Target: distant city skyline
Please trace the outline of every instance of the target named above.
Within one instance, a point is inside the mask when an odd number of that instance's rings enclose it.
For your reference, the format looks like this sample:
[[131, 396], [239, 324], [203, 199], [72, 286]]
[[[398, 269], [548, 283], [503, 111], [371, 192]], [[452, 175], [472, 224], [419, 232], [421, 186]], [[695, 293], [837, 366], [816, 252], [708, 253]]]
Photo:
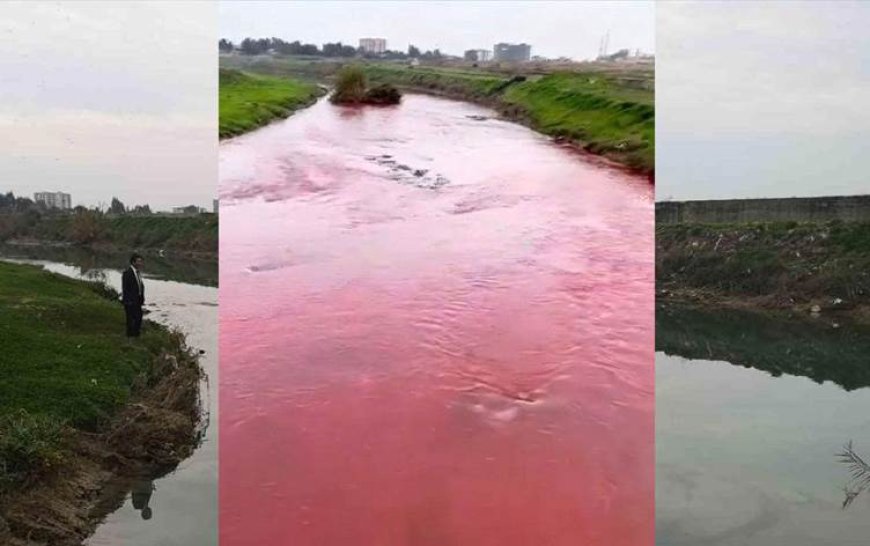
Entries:
[[325, 1], [315, 2], [240, 2], [223, 0], [219, 6], [220, 36], [237, 44], [245, 38], [276, 38], [318, 45], [337, 42], [357, 47], [360, 38], [385, 38], [389, 50], [406, 51], [411, 44], [423, 51], [439, 49], [443, 53], [460, 57], [469, 49], [492, 49], [499, 42], [532, 45], [532, 55], [550, 58], [568, 57], [576, 60], [593, 59], [597, 56], [602, 37], [609, 32], [610, 53], [622, 49], [655, 53], [654, 3], [645, 1], [625, 2], [574, 2], [570, 1], [498, 2], [396, 2], [384, 1], [362, 2]]
[[148, 204], [155, 210], [169, 210], [172, 206], [194, 204], [208, 208], [216, 194], [217, 166], [217, 55], [215, 45], [217, 5], [205, 2], [139, 3], [72, 2], [51, 3], [4, 2], [0, 30], [0, 71], [3, 75], [0, 94], [0, 190], [31, 198], [36, 191], [60, 191], [72, 194], [74, 203], [90, 207], [117, 197], [127, 205]]

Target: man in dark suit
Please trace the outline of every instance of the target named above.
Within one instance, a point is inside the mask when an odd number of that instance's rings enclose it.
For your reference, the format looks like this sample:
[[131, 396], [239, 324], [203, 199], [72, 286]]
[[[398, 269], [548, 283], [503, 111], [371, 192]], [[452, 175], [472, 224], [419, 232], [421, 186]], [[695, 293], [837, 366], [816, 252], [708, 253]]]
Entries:
[[140, 334], [143, 316], [144, 294], [144, 286], [141, 275], [142, 267], [144, 264], [144, 260], [140, 254], [133, 254], [130, 259], [130, 266], [123, 272], [122, 279], [122, 301], [124, 305], [126, 316], [126, 335], [129, 337], [138, 337]]

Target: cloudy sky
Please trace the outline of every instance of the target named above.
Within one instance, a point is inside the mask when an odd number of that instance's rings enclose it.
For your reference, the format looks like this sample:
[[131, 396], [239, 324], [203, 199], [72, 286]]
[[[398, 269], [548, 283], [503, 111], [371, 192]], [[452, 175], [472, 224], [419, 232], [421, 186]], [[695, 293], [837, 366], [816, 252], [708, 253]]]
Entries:
[[67, 2], [3, 3], [0, 25], [0, 191], [30, 196], [40, 190], [71, 192], [74, 205], [108, 203], [114, 195], [129, 205], [148, 203], [156, 210], [189, 203], [209, 207], [216, 194], [217, 136], [216, 46], [217, 10], [215, 3], [156, 2], [152, 3]]
[[591, 58], [597, 55], [601, 37], [610, 30], [610, 51], [626, 48], [653, 52], [655, 43], [655, 7], [652, 2], [498, 1], [451, 1], [433, 2], [408, 0], [396, 2], [380, 1], [358, 2], [253, 2], [223, 1], [220, 5], [220, 36], [237, 42], [246, 37], [272, 37], [318, 44], [338, 41], [356, 46], [360, 37], [384, 37], [390, 49], [406, 51], [410, 43], [424, 50], [437, 48], [446, 53], [457, 54], [472, 48], [491, 49], [496, 42], [524, 42], [532, 44], [532, 54], [553, 57]]
[[657, 199], [686, 199], [801, 196], [870, 193], [870, 179], [863, 161], [870, 146], [870, 2], [742, 2], [738, 7], [731, 3], [659, 3], [657, 10]]

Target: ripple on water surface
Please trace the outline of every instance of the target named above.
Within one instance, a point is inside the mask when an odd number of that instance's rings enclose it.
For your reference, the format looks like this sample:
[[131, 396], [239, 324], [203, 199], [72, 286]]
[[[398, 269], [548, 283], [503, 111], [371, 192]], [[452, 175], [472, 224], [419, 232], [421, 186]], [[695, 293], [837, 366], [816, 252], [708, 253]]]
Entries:
[[651, 191], [646, 181], [586, 160], [519, 126], [493, 119], [490, 111], [466, 104], [411, 95], [398, 107], [346, 111], [323, 101], [290, 119], [221, 145], [221, 544], [291, 543], [298, 546], [377, 545], [381, 546], [448, 545], [504, 546], [601, 544], [635, 546], [653, 541], [653, 284]]

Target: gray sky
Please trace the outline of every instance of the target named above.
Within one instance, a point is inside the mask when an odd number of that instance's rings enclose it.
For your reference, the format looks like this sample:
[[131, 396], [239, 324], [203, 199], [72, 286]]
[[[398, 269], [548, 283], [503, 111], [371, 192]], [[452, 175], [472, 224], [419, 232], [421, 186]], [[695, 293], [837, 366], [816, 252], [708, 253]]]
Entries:
[[212, 2], [156, 2], [152, 3], [66, 2], [3, 3], [0, 25], [0, 191], [32, 196], [33, 191], [65, 191], [72, 194], [73, 204], [95, 205], [117, 196], [128, 205], [147, 203], [157, 210], [192, 203], [211, 208], [211, 201], [216, 195], [217, 169], [217, 64], [216, 48], [217, 8]]
[[318, 44], [338, 41], [356, 46], [361, 37], [386, 37], [388, 49], [406, 51], [410, 42], [423, 50], [439, 48], [442, 52], [460, 55], [467, 49], [478, 48], [491, 49], [496, 42], [524, 42], [532, 44], [532, 54], [553, 57], [565, 56], [579, 59], [596, 57], [602, 35], [610, 29], [610, 51], [625, 48], [654, 52], [655, 42], [655, 7], [652, 2], [617, 2], [541, 1], [519, 2], [497, 1], [460, 1], [434, 2], [405, 0], [397, 2], [377, 1], [334, 2], [328, 1], [256, 2], [220, 2], [220, 36], [237, 42], [246, 37], [274, 37]]
[[657, 7], [657, 199], [687, 199], [800, 196], [870, 193], [870, 177], [863, 161], [870, 150], [870, 2], [794, 2], [690, 3], [662, 2]]

